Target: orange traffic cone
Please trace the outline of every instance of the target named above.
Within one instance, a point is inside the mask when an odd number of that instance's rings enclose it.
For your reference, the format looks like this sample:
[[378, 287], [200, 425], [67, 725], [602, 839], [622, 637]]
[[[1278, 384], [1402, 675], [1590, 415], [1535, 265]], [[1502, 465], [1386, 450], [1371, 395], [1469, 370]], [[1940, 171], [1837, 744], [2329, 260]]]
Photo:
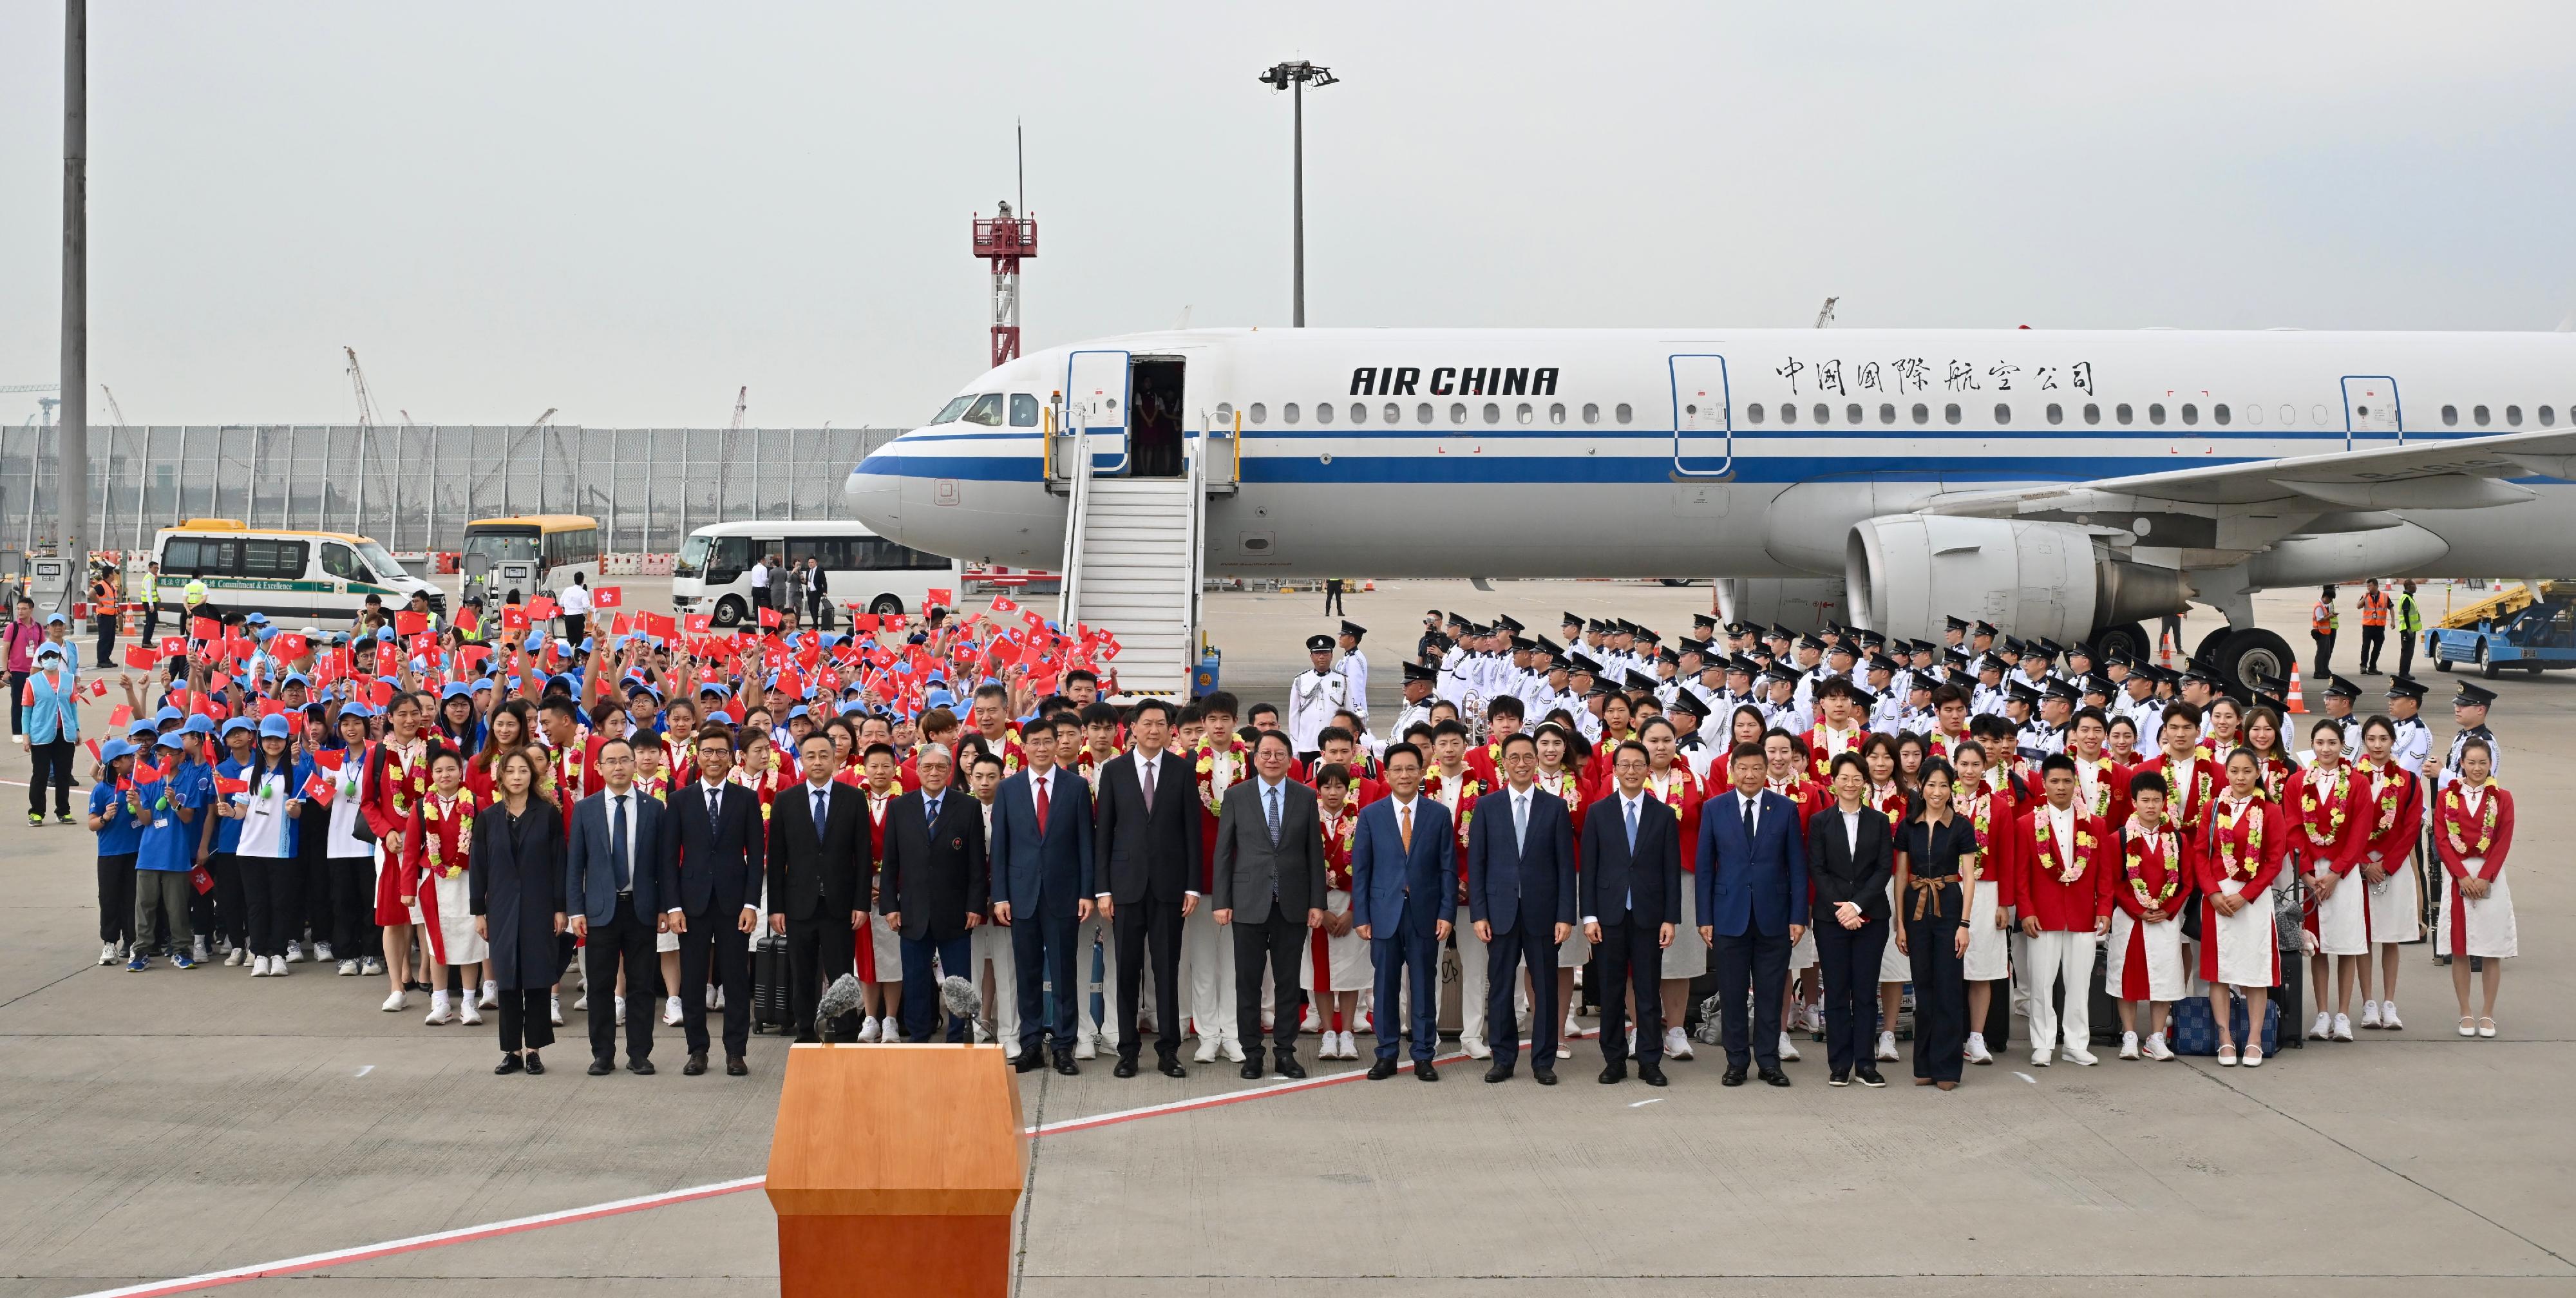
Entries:
[[2289, 714], [2294, 715], [2306, 714], [2307, 710], [2304, 704], [2303, 687], [2295, 658], [2292, 663], [2292, 669], [2286, 701]]

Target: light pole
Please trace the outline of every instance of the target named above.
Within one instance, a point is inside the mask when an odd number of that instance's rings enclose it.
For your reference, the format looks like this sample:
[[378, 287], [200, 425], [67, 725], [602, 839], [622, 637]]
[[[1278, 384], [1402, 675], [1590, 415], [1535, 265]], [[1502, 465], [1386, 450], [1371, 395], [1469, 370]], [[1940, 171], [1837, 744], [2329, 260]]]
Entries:
[[1294, 109], [1292, 260], [1293, 308], [1292, 325], [1301, 328], [1305, 326], [1302, 136], [1302, 89], [1310, 83], [1319, 88], [1336, 83], [1337, 79], [1329, 69], [1302, 60], [1280, 63], [1260, 74], [1259, 80], [1277, 90], [1291, 90]]
[[88, 572], [89, 465], [86, 408], [86, 0], [66, 0], [60, 363], [60, 422], [57, 432], [57, 506], [60, 553], [66, 557], [72, 577], [62, 598], [67, 603], [84, 597]]

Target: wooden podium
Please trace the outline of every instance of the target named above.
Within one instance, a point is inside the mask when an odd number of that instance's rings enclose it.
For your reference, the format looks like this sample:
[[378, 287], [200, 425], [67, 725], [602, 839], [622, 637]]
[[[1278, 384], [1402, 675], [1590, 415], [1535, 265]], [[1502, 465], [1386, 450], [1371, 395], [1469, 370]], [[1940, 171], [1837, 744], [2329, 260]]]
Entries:
[[1011, 1220], [1025, 1174], [1019, 1087], [998, 1046], [798, 1044], [789, 1053], [765, 1189], [778, 1217], [781, 1293], [786, 1298], [903, 1294], [1005, 1297], [1008, 1292]]

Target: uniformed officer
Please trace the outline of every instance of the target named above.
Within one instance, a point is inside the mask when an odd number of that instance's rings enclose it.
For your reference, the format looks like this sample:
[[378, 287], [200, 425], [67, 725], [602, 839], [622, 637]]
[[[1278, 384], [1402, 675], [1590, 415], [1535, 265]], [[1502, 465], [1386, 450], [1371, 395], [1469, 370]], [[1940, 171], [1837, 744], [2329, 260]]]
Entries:
[[1364, 724], [1367, 718], [1367, 688], [1370, 665], [1361, 647], [1367, 629], [1346, 619], [1340, 622], [1339, 646], [1343, 654], [1335, 669], [1346, 679], [1345, 694], [1347, 705]]
[[1977, 682], [1971, 694], [1971, 715], [2007, 715], [2009, 692], [2004, 682], [2005, 665], [1998, 653], [1987, 653], [1973, 663]]
[[1426, 613], [1423, 624], [1423, 633], [1417, 645], [1416, 661], [1427, 664], [1435, 662], [1442, 651], [1442, 614], [1435, 608]]
[[1402, 664], [1403, 686], [1403, 704], [1396, 710], [1387, 732], [1389, 744], [1398, 741], [1406, 729], [1417, 723], [1427, 723], [1437, 673], [1425, 664], [1409, 661]]
[[1943, 649], [1966, 649], [1971, 622], [1954, 615], [1945, 616]]
[[[2347, 678], [2336, 675], [2330, 677], [2321, 697], [2322, 720], [2335, 722], [2339, 730], [2346, 754], [2358, 753], [2363, 719], [2354, 712], [2355, 701], [2362, 695], [2361, 687]], [[2303, 765], [2310, 760], [2304, 750], [2299, 757]], [[2313, 733], [2313, 722], [2309, 728]]]
[[1994, 648], [1999, 631], [1992, 623], [1981, 619], [1974, 622], [1968, 634], [1967, 648], [1970, 655], [1980, 655], [1988, 653]]

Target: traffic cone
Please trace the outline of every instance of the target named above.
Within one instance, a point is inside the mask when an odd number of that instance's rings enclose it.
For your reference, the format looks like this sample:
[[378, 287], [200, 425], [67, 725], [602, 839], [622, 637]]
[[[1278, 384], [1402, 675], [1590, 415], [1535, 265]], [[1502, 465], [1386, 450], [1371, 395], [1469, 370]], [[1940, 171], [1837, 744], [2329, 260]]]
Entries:
[[2286, 701], [2289, 714], [2294, 715], [2306, 714], [2307, 710], [2304, 704], [2303, 687], [2295, 658], [2292, 663], [2292, 669]]

